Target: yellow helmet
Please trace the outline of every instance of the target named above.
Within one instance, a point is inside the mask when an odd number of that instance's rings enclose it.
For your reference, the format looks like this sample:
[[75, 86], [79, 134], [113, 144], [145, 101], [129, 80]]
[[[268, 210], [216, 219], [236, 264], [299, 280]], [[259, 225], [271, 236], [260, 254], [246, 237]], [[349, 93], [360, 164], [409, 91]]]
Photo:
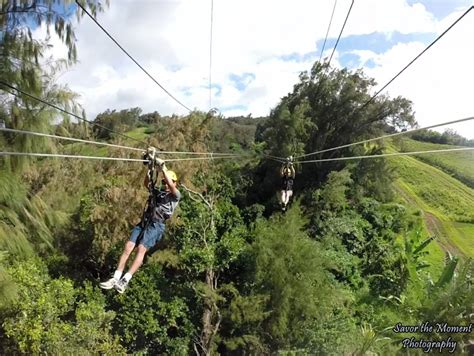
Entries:
[[177, 176], [175, 172], [171, 170], [169, 170], [166, 172], [169, 178], [176, 182], [178, 180]]

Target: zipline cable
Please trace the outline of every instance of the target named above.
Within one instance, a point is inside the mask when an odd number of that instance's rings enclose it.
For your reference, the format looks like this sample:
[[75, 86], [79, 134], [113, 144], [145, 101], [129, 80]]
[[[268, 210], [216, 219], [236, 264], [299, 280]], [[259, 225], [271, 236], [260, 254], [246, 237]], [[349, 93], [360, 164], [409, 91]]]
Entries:
[[282, 157], [272, 156], [273, 155], [262, 154], [262, 156], [271, 160], [273, 160], [281, 163], [285, 163], [286, 161], [286, 159]]
[[185, 105], [174, 96], [162, 85], [131, 55], [127, 52], [103, 26], [83, 7], [78, 0], [75, 0], [76, 4], [82, 9], [85, 14], [89, 16], [96, 25], [116, 44], [135, 64], [151, 79], [170, 97], [176, 102], [184, 108], [190, 112], [193, 111]]
[[[124, 138], [133, 140], [142, 144], [149, 145], [142, 141], [126, 135], [117, 132], [113, 130], [96, 123], [88, 120], [80, 116], [73, 113], [67, 111], [54, 104], [48, 102], [42, 99], [30, 94], [7, 83], [0, 79], [0, 84], [1, 84], [22, 94], [33, 99], [71, 116], [95, 126], [103, 129], [107, 131], [118, 135]], [[3, 90], [10, 94], [18, 97], [19, 95], [6, 90], [2, 89]]]
[[334, 53], [337, 47], [338, 43], [340, 39], [344, 29], [347, 21], [351, 12], [352, 8], [354, 4], [354, 0], [352, 0], [350, 7], [348, 11], [342, 27], [341, 29], [335, 45], [332, 52], [327, 65], [329, 69], [329, 66], [331, 61]]
[[325, 47], [328, 36], [330, 29], [332, 23], [333, 17], [337, 3], [337, 0], [335, 0], [331, 15], [329, 23], [324, 41], [321, 51], [320, 55], [319, 62], [321, 62], [322, 57]]
[[372, 96], [367, 102], [362, 105], [359, 109], [360, 110], [366, 106], [381, 92], [389, 85], [400, 75], [420, 57], [429, 49], [440, 39], [448, 32], [465, 16], [473, 9], [474, 9], [474, 5], [467, 10], [454, 22], [440, 35], [432, 42], [420, 53], [412, 60], [400, 71], [387, 83]]
[[213, 34], [213, 0], [211, 0], [210, 21], [210, 37], [209, 58], [209, 110], [213, 109], [212, 108], [212, 54]]
[[[386, 84], [379, 90], [366, 102], [361, 106], [355, 110], [353, 115], [357, 112], [361, 110], [374, 100], [376, 96], [390, 84], [430, 48], [449, 31], [465, 16], [474, 8], [474, 5], [467, 10], [455, 21], [440, 35], [432, 42], [419, 54], [411, 61], [399, 72]], [[331, 151], [342, 148], [362, 143], [369, 142], [372, 140], [374, 140], [386, 137], [390, 137], [391, 135], [383, 136], [378, 138], [369, 140], [361, 141], [353, 144], [349, 144], [332, 148], [322, 150], [298, 156], [295, 158], [300, 158], [321, 153]], [[444, 124], [436, 125], [424, 128], [426, 129], [434, 127], [443, 126], [449, 123]], [[415, 130], [410, 130], [408, 132], [412, 132]], [[469, 119], [461, 120], [462, 121], [466, 121]], [[459, 120], [454, 122], [460, 122]]]
[[106, 143], [87, 140], [68, 137], [55, 135], [36, 132], [23, 130], [4, 128], [0, 127], [0, 131], [30, 135], [44, 137], [46, 137], [63, 140], [77, 142], [87, 143], [91, 144], [107, 146], [111, 147], [131, 150], [143, 152], [143, 149], [136, 148], [125, 146]]
[[[121, 158], [113, 157], [106, 157], [90, 156], [78, 155], [56, 154], [41, 153], [19, 152], [0, 152], [0, 156], [24, 156], [47, 157], [72, 158], [84, 159], [105, 160], [119, 161], [140, 162], [148, 162], [148, 160], [140, 159]], [[182, 161], [199, 160], [203, 160], [235, 158], [234, 156], [219, 156], [217, 157], [201, 157], [185, 158], [169, 159], [163, 160], [166, 162]]]
[[[346, 15], [346, 17], [340, 31], [336, 42], [328, 62], [322, 65], [324, 69], [324, 73], [325, 73], [329, 70], [331, 61], [334, 53], [336, 49], [343, 32], [344, 29], [354, 3], [354, 0], [352, 0], [351, 4]], [[318, 84], [318, 86], [316, 90], [317, 96], [319, 96], [319, 92], [322, 84], [323, 82], [321, 79]]]
[[443, 126], [467, 121], [474, 120], [474, 117], [465, 118], [442, 123], [415, 129], [399, 132], [378, 137], [360, 141], [353, 143], [348, 144], [335, 147], [314, 152], [309, 154], [302, 155], [295, 158], [300, 158], [321, 153], [332, 151], [361, 144], [392, 137], [409, 134], [419, 131]]
[[218, 156], [216, 157], [210, 156], [206, 157], [201, 157], [183, 158], [179, 158], [173, 159], [173, 158], [163, 160], [166, 162], [184, 161], [199, 160], [205, 160], [224, 159], [230, 159], [230, 158], [234, 159], [237, 157], [233, 156]]
[[454, 152], [467, 151], [474, 150], [474, 147], [465, 147], [461, 148], [448, 149], [432, 150], [412, 152], [403, 152], [383, 154], [371, 155], [361, 156], [347, 157], [343, 157], [323, 159], [302, 161], [296, 161], [296, 163], [310, 163], [325, 162], [336, 161], [355, 160], [371, 158], [378, 158], [398, 156], [402, 156], [423, 154], [444, 153], [450, 152]]
[[[0, 127], [0, 131], [22, 134], [58, 139], [68, 141], [78, 142], [106, 146], [116, 148], [131, 150], [142, 152], [144, 151], [143, 149], [125, 146], [94, 141], [56, 135], [42, 133], [38, 132], [22, 130], [5, 128]], [[197, 155], [206, 155], [223, 156], [221, 155], [230, 156], [239, 156], [239, 154], [227, 153], [201, 152], [174, 151], [165, 151], [157, 150], [157, 153], [162, 154], [174, 154]]]
[[0, 156], [26, 156], [45, 157], [49, 157], [72, 158], [84, 159], [105, 160], [119, 161], [142, 162], [148, 162], [147, 160], [139, 159], [108, 157], [86, 156], [78, 155], [53, 154], [41, 153], [19, 152], [0, 152]]

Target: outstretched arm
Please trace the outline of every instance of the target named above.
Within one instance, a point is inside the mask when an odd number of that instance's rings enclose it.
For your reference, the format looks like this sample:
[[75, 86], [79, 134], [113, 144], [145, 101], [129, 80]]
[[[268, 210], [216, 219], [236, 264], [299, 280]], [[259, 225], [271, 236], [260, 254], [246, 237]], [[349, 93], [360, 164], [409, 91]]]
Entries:
[[161, 170], [163, 174], [163, 178], [165, 181], [171, 192], [175, 197], [179, 197], [179, 192], [170, 176], [169, 177], [167, 166], [166, 168], [165, 162], [163, 159], [157, 158], [155, 160], [158, 166]]
[[173, 181], [168, 175], [166, 166], [163, 163], [162, 170], [163, 176], [165, 181], [170, 189], [171, 193], [176, 197], [179, 193]]

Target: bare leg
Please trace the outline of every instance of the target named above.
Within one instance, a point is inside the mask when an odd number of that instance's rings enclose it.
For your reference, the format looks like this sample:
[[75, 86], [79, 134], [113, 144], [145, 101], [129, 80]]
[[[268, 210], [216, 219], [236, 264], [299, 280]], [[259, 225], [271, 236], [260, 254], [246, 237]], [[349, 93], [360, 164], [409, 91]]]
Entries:
[[123, 252], [120, 258], [117, 270], [122, 271], [124, 271], [126, 264], [127, 261], [129, 257], [135, 246], [135, 243], [131, 241], [127, 241]]
[[135, 258], [128, 272], [129, 273], [133, 275], [139, 268], [142, 265], [144, 257], [147, 251], [147, 248], [141, 244], [138, 245], [138, 250]]

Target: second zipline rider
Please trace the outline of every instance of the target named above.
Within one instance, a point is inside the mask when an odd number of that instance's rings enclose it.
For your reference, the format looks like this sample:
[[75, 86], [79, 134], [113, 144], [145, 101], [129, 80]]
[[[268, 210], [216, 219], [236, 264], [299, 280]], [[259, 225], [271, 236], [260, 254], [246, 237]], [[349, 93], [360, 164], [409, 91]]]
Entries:
[[287, 158], [287, 162], [282, 166], [280, 171], [281, 181], [280, 202], [282, 209], [282, 211], [286, 211], [288, 203], [293, 194], [293, 186], [296, 173], [292, 161], [294, 157], [291, 156]]
[[[165, 221], [171, 218], [176, 208], [181, 197], [180, 191], [177, 188], [177, 176], [175, 172], [167, 169], [163, 160], [155, 157], [155, 148], [150, 148], [144, 157], [148, 162], [148, 171], [144, 183], [149, 191], [149, 198], [143, 214], [142, 219], [133, 229], [129, 240], [126, 244], [115, 272], [112, 277], [107, 281], [100, 283], [100, 287], [104, 289], [110, 289], [115, 288], [119, 293], [123, 293], [132, 277], [142, 264], [147, 251], [155, 246], [161, 239], [165, 231]], [[156, 180], [154, 180], [155, 166], [163, 175], [162, 183], [165, 189], [160, 190], [155, 187]], [[127, 273], [123, 274], [128, 258], [136, 246], [137, 252], [134, 260]]]

